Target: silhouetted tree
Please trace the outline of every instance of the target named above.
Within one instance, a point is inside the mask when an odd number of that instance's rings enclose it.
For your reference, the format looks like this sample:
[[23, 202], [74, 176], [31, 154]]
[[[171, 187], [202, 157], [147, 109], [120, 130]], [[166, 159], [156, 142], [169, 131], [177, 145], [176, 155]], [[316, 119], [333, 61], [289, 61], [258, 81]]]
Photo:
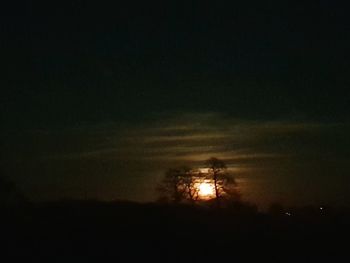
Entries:
[[160, 194], [160, 200], [176, 203], [183, 202], [187, 202], [194, 203], [198, 200], [199, 196], [199, 190], [197, 186], [199, 178], [201, 177], [201, 173], [199, 171], [192, 169], [188, 167], [182, 167], [175, 169], [169, 169], [165, 174], [165, 176], [160, 185], [158, 185], [157, 189]]
[[183, 182], [185, 193], [185, 197], [187, 201], [188, 199], [191, 203], [195, 203], [198, 200], [199, 196], [199, 190], [197, 186], [195, 185], [197, 184], [196, 180], [201, 177], [201, 173], [198, 171], [187, 168], [188, 169], [184, 171], [183, 176]]
[[178, 203], [182, 201], [184, 197], [183, 176], [183, 171], [180, 169], [170, 169], [166, 171], [165, 176], [161, 183], [157, 186], [157, 190], [160, 194], [160, 200], [164, 200], [169, 201], [174, 203]]
[[[234, 178], [228, 173], [224, 162], [216, 158], [211, 158], [205, 163], [208, 168], [208, 173], [202, 173], [201, 171], [185, 167], [174, 169], [169, 169], [165, 174], [165, 176], [157, 189], [160, 194], [159, 200], [176, 203], [187, 202], [194, 203], [198, 201], [207, 201], [214, 200], [217, 204], [219, 206], [222, 200], [233, 202], [240, 201], [240, 196], [237, 190]], [[207, 199], [204, 198], [201, 200], [199, 187], [203, 182], [208, 184], [208, 180], [213, 185], [215, 198]]]
[[215, 199], [218, 206], [220, 206], [221, 200], [226, 199], [228, 200], [239, 199], [239, 194], [236, 188], [236, 182], [232, 175], [227, 172], [227, 167], [224, 161], [214, 157], [209, 158], [211, 159], [206, 160], [205, 164], [208, 169], [208, 177], [212, 179], [213, 181], [215, 193]]

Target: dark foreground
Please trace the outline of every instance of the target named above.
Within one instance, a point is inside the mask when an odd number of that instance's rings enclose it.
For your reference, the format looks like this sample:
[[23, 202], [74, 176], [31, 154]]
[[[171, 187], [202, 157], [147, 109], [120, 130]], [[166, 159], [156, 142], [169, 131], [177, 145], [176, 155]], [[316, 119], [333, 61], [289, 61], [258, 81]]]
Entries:
[[27, 262], [31, 260], [38, 262], [85, 262], [89, 261], [108, 262], [238, 262], [253, 260], [275, 262], [316, 262], [321, 259], [338, 260], [350, 260], [349, 239], [349, 213], [345, 211], [325, 211], [309, 210], [293, 212], [290, 216], [285, 214], [262, 214], [250, 209], [225, 209], [219, 210], [202, 208], [178, 207], [150, 204], [81, 202], [62, 202], [37, 205], [30, 205], [14, 208], [3, 208], [1, 231], [2, 250], [1, 257], [8, 260], [1, 262]]

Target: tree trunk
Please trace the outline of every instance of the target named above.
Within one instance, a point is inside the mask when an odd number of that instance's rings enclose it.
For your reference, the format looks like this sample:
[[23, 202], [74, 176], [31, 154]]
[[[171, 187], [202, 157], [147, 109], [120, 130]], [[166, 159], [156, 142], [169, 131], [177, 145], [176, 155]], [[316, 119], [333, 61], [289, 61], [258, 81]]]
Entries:
[[213, 174], [214, 184], [215, 194], [217, 207], [220, 207], [220, 196], [218, 188], [217, 171], [213, 170]]

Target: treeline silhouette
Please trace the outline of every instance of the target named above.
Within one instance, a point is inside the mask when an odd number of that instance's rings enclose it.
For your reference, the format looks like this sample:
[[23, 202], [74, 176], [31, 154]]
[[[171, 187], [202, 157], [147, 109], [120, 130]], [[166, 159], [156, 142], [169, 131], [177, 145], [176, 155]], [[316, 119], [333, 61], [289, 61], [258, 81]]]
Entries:
[[[73, 262], [92, 261], [138, 262], [142, 261], [161, 262], [245, 262], [251, 260], [267, 260], [274, 262], [289, 262], [331, 260], [338, 261], [347, 255], [347, 239], [350, 233], [350, 209], [324, 206], [287, 207], [277, 203], [272, 204], [267, 211], [262, 212], [253, 204], [243, 202], [237, 192], [237, 185], [223, 162], [214, 157], [204, 163], [203, 170], [184, 168], [168, 170], [157, 191], [164, 199], [150, 203], [139, 203], [127, 201], [104, 202], [95, 200], [66, 200], [36, 203], [22, 202], [0, 202], [1, 218], [1, 231], [0, 240], [2, 244], [0, 257], [8, 259], [2, 262], [12, 262], [33, 260], [48, 262]], [[208, 199], [201, 197], [197, 185], [208, 181], [214, 185], [213, 191]], [[0, 196], [8, 198], [18, 192], [13, 184], [4, 179], [2, 189], [8, 189]], [[218, 186], [215, 190], [215, 179]]]

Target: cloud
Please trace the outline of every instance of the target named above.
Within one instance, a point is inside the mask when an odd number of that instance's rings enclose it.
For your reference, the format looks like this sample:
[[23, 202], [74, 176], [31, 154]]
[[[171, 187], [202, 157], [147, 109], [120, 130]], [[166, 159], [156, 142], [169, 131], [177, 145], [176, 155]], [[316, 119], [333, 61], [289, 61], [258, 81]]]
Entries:
[[[61, 130], [33, 131], [26, 135], [27, 142], [16, 148], [19, 152], [24, 151], [22, 155], [18, 152], [13, 156], [27, 158], [28, 154], [28, 147], [35, 147], [31, 154], [31, 163], [49, 163], [46, 173], [57, 174], [63, 170], [62, 166], [69, 167], [63, 171], [68, 175], [62, 183], [74, 185], [79, 188], [80, 168], [84, 164], [84, 172], [89, 174], [89, 185], [100, 185], [99, 198], [111, 198], [115, 196], [140, 200], [151, 200], [154, 196], [154, 186], [167, 168], [183, 165], [200, 167], [207, 158], [214, 156], [225, 160], [239, 182], [245, 198], [258, 203], [279, 199], [286, 199], [295, 190], [297, 196], [304, 200], [314, 201], [322, 198], [307, 194], [307, 186], [313, 182], [314, 193], [324, 191], [328, 180], [332, 180], [332, 184], [340, 189], [339, 184], [350, 171], [346, 164], [350, 155], [349, 151], [350, 147], [348, 140], [349, 125], [340, 123], [336, 124], [309, 122], [249, 120], [235, 119], [225, 115], [213, 112], [201, 113], [177, 113], [153, 115], [149, 120], [137, 123], [124, 123], [110, 122], [81, 125]], [[335, 191], [326, 190], [334, 197]], [[112, 189], [107, 184], [112, 183], [116, 187]]]

